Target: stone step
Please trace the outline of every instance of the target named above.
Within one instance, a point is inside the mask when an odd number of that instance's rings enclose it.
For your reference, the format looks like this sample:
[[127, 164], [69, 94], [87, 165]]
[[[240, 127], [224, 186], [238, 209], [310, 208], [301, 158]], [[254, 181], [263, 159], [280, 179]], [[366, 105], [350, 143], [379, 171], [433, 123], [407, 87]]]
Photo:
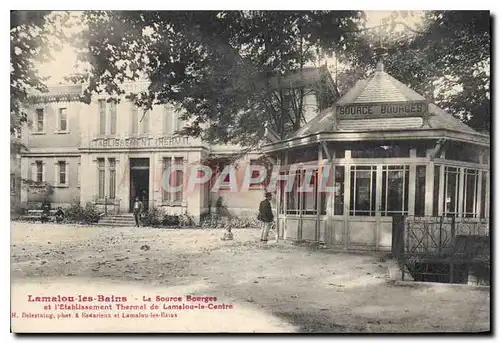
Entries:
[[116, 227], [131, 227], [136, 226], [135, 223], [119, 223], [105, 222], [101, 222], [100, 220], [99, 225], [103, 226]]
[[125, 218], [109, 217], [104, 217], [100, 220], [107, 220], [121, 222], [131, 222], [136, 220], [133, 217], [129, 218]]

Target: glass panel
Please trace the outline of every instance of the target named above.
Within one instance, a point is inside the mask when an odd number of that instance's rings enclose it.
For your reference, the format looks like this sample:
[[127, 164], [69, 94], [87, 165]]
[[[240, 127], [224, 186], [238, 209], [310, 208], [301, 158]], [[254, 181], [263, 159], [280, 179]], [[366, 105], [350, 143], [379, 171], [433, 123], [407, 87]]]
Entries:
[[65, 184], [66, 182], [66, 164], [64, 161], [60, 161], [59, 163], [58, 161], [59, 167], [59, 183], [61, 184]]
[[[164, 175], [162, 175], [162, 186], [163, 190], [162, 197], [163, 202], [168, 202], [171, 200], [169, 188], [171, 181], [169, 177], [168, 184], [164, 184], [163, 182], [164, 178], [163, 180]], [[165, 173], [165, 171], [171, 167], [171, 158], [163, 158], [163, 173]]]
[[445, 166], [445, 186], [444, 209], [444, 216], [452, 216], [457, 214], [458, 194], [458, 185], [459, 178], [458, 169], [453, 167], [449, 167]]
[[487, 217], [485, 211], [487, 198], [486, 197], [487, 192], [486, 185], [487, 172], [483, 171], [482, 173], [481, 186], [482, 191], [481, 192], [481, 202], [480, 217], [482, 218], [489, 217], [489, 214]]
[[426, 175], [426, 166], [416, 166], [416, 170], [415, 201], [415, 216], [425, 216], [425, 195], [426, 189], [425, 191]]
[[476, 213], [475, 207], [477, 198], [477, 193], [478, 171], [473, 169], [465, 169], [464, 171], [463, 190], [464, 194], [463, 195], [463, 215], [466, 217], [474, 217]]
[[[183, 171], [181, 170], [176, 170], [175, 173], [175, 180], [174, 187], [176, 187], [181, 186], [180, 190], [179, 190], [174, 193], [174, 197], [173, 201], [177, 202], [181, 202], [183, 198], [183, 187], [182, 189], [183, 183]], [[175, 164], [178, 166], [183, 166], [183, 158], [181, 157], [179, 158], [175, 158]]]
[[[290, 175], [286, 186], [287, 198], [287, 214], [294, 214], [299, 215], [299, 204], [298, 189], [301, 179], [300, 171]], [[293, 187], [289, 187], [289, 183], [293, 183]]]
[[59, 109], [59, 121], [60, 119], [59, 129], [62, 131], [66, 131], [67, 129], [67, 110], [66, 108], [63, 108]]
[[99, 133], [103, 135], [106, 133], [106, 104], [105, 100], [99, 100], [98, 104], [99, 108]]
[[36, 127], [38, 132], [43, 132], [44, 126], [44, 110], [42, 109], [38, 109], [36, 110], [37, 118], [37, 122]]
[[37, 182], [43, 182], [43, 163], [41, 161], [37, 161], [36, 164], [36, 178]]
[[344, 196], [345, 174], [345, 166], [335, 166], [335, 174], [334, 197], [334, 215], [344, 215]]
[[305, 185], [302, 189], [302, 193], [303, 205], [302, 203], [303, 214], [308, 214], [313, 215], [317, 213], [317, 170], [312, 171], [310, 170], [302, 172], [303, 176], [303, 183], [309, 181], [309, 188]]
[[109, 179], [110, 180], [109, 197], [111, 199], [115, 199], [116, 191], [116, 161], [113, 157], [112, 159], [109, 159], [109, 174], [110, 172]]
[[375, 216], [375, 204], [376, 182], [376, 166], [353, 166], [351, 169], [351, 175], [352, 179], [351, 184], [351, 192], [350, 215]]
[[143, 112], [142, 121], [142, 126], [141, 124], [142, 130], [141, 134], [142, 133], [144, 134], [149, 132], [149, 112], [145, 111]]
[[99, 158], [101, 159], [98, 159], [98, 195], [99, 199], [103, 199], [105, 195], [105, 163], [103, 158]]
[[433, 216], [438, 216], [439, 193], [440, 175], [440, 166], [435, 166], [434, 169], [434, 182], [433, 195], [434, 193], [433, 202]]
[[132, 103], [131, 111], [132, 129], [131, 127], [132, 134], [137, 134], [138, 132], [138, 119], [139, 121], [138, 115], [138, 111], [137, 107], [133, 104]]
[[112, 102], [110, 104], [110, 133], [112, 134], [116, 134], [117, 117], [116, 110], [116, 103]]

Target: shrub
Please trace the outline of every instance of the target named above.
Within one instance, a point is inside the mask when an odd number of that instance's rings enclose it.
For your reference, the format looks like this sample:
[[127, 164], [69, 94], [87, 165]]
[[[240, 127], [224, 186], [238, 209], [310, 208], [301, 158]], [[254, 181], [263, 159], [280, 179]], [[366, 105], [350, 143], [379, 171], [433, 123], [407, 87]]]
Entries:
[[240, 228], [254, 228], [260, 226], [259, 222], [255, 219], [247, 217], [237, 218], [239, 217], [222, 217], [215, 214], [207, 215], [203, 218], [201, 225], [202, 228], [213, 229], [218, 229], [222, 228], [226, 229], [231, 228], [231, 229]]
[[175, 215], [164, 215], [163, 217], [162, 224], [163, 226], [168, 227], [178, 227], [179, 225], [179, 217]]
[[142, 224], [145, 226], [157, 227], [161, 226], [163, 222], [160, 211], [156, 208], [152, 207], [142, 215], [141, 220]]
[[71, 222], [89, 224], [98, 222], [101, 216], [95, 205], [90, 202], [86, 203], [85, 207], [82, 207], [79, 202], [75, 202], [68, 208], [64, 212], [64, 217], [67, 222]]

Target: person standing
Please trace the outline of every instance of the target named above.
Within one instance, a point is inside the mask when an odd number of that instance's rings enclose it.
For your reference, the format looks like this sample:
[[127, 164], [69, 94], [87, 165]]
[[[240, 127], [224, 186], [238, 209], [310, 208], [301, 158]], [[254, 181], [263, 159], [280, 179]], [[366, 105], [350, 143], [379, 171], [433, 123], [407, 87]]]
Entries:
[[272, 197], [272, 193], [266, 192], [265, 195], [265, 199], [260, 202], [259, 209], [259, 213], [258, 218], [262, 223], [261, 237], [260, 240], [262, 242], [267, 242], [268, 238], [269, 231], [271, 227], [274, 220], [274, 216], [272, 210], [270, 201]]
[[135, 222], [137, 227], [141, 226], [139, 225], [140, 215], [143, 209], [143, 204], [139, 199], [139, 197], [136, 197], [133, 207], [133, 211]]

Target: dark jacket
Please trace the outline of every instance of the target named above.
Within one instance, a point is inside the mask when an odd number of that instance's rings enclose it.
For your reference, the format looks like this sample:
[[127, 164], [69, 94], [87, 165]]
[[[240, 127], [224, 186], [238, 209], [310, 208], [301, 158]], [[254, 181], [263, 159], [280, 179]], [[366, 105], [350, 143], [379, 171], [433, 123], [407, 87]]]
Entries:
[[265, 199], [260, 203], [259, 208], [259, 214], [258, 219], [264, 222], [271, 222], [274, 220], [274, 216], [271, 207], [270, 201], [266, 199]]

